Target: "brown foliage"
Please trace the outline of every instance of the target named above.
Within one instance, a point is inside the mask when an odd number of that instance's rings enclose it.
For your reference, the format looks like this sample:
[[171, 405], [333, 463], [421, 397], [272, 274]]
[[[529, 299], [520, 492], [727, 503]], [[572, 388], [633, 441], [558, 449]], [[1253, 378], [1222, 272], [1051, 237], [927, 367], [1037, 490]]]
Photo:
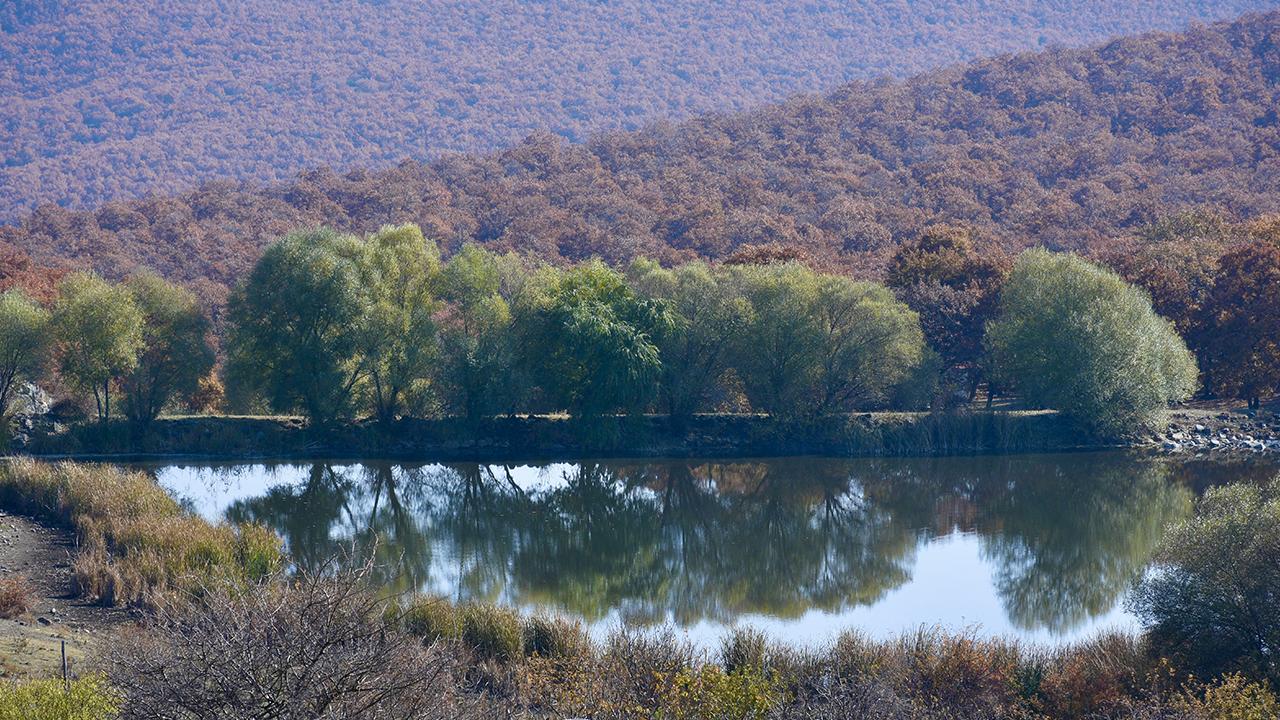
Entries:
[[[1270, 5], [1262, 0], [1167, 0], [1159, 4], [1090, 0], [1070, 6], [1043, 0], [994, 0], [980, 4], [936, 1], [902, 6], [871, 3], [649, 3], [639, 0], [493, 4], [484, 0], [372, 0], [321, 6], [302, 0], [253, 0], [234, 4], [43, 0], [0, 4], [0, 98], [0, 147], [6, 148], [0, 170], [0, 220], [10, 220], [44, 202], [88, 206], [154, 192], [186, 191], [199, 182], [220, 179], [286, 180], [303, 169], [325, 165], [390, 167], [401, 158], [492, 149], [543, 129], [577, 141], [609, 129], [636, 129], [646, 121], [749, 107], [858, 78], [903, 76], [983, 55], [1097, 41], [1115, 34], [1182, 28], [1188, 21], [1221, 19]], [[1223, 103], [1221, 90], [1207, 79], [1183, 92], [1201, 109]], [[124, 210], [98, 220], [116, 232], [135, 226], [139, 218]], [[233, 209], [215, 201], [191, 204], [196, 217], [213, 217]], [[302, 190], [320, 205], [328, 201]]]
[[[1280, 209], [1280, 123], [1274, 109], [1280, 102], [1280, 11], [1180, 33], [1137, 36], [1082, 50], [1063, 50], [974, 62], [901, 82], [856, 82], [824, 96], [804, 96], [762, 109], [602, 135], [582, 145], [543, 132], [499, 153], [450, 156], [373, 171], [310, 170], [288, 184], [264, 186], [217, 181], [185, 195], [112, 203], [90, 213], [42, 206], [3, 238], [42, 264], [69, 262], [91, 265], [109, 277], [123, 277], [141, 264], [191, 286], [208, 305], [218, 306], [269, 241], [299, 226], [328, 224], [344, 230], [371, 231], [388, 222], [417, 222], [449, 252], [470, 240], [562, 261], [598, 255], [612, 262], [643, 254], [667, 262], [698, 256], [722, 259], [744, 246], [773, 245], [801, 250], [821, 265], [864, 275], [877, 274], [901, 241], [917, 237], [930, 224], [944, 220], [974, 228], [978, 256], [1040, 243], [1054, 249], [1085, 249], [1129, 233], [1189, 203], [1219, 206], [1230, 216], [1248, 218]], [[387, 105], [359, 116], [401, 123], [412, 114]], [[315, 118], [286, 99], [272, 105], [272, 117]], [[210, 132], [216, 138], [245, 136]]]
[[34, 592], [28, 580], [22, 576], [15, 575], [10, 577], [0, 578], [0, 619], [12, 619], [17, 618], [29, 612], [34, 603]]
[[1211, 361], [1208, 369], [1210, 386], [1216, 391], [1249, 400], [1253, 406], [1262, 398], [1280, 391], [1280, 246], [1273, 239], [1259, 239], [1237, 247], [1224, 255], [1207, 304], [1203, 344], [1205, 354]]

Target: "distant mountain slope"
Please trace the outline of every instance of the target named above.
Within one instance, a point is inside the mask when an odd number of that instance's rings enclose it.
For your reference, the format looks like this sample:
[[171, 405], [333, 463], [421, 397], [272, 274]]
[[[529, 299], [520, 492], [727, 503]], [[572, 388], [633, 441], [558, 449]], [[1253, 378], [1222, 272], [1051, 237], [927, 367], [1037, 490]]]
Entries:
[[1228, 18], [1248, 10], [1275, 7], [1275, 0], [920, 0], [676, 2], [669, 0], [363, 0], [242, 0], [214, 3], [186, 0], [42, 0], [0, 4], [0, 222], [11, 222], [43, 201], [88, 208], [108, 200], [187, 190], [206, 180], [225, 179], [286, 180], [307, 167], [387, 167], [404, 158], [428, 159], [446, 151], [485, 151], [508, 145], [539, 129], [580, 141], [595, 130], [636, 129], [654, 119], [681, 119], [708, 111], [737, 110], [862, 78], [902, 76], [951, 63], [1051, 44], [1081, 45], [1118, 34], [1183, 28], [1190, 21]]
[[45, 206], [16, 228], [0, 228], [0, 241], [30, 253], [37, 264], [84, 263], [116, 277], [141, 264], [190, 283], [216, 305], [271, 239], [298, 226], [320, 224], [367, 231], [389, 222], [415, 221], [450, 250], [470, 240], [561, 260], [597, 255], [617, 261], [642, 253], [667, 260], [723, 256], [743, 246], [776, 243], [798, 246], [820, 261], [873, 276], [896, 245], [933, 221], [963, 222], [977, 228], [988, 246], [1086, 248], [1186, 206], [1211, 205], [1241, 219], [1280, 209], [1280, 11], [1176, 34], [1148, 34], [1082, 50], [1060, 50], [985, 60], [900, 82], [852, 83], [827, 96], [802, 96], [764, 109], [608, 134], [582, 145], [543, 133], [503, 152], [449, 156], [428, 164], [410, 161], [384, 171], [314, 171], [285, 184], [215, 183], [184, 195], [110, 204], [88, 213]]

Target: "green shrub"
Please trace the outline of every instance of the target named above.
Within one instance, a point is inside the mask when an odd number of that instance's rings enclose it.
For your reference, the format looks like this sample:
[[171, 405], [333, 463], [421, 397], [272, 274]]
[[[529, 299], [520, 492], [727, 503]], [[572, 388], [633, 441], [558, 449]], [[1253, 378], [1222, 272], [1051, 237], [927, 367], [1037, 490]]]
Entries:
[[512, 610], [489, 605], [469, 604], [460, 608], [461, 620], [461, 641], [481, 658], [509, 662], [522, 657], [523, 641], [520, 616]]
[[1265, 489], [1243, 484], [1209, 489], [1200, 501], [1195, 516], [1169, 530], [1157, 551], [1154, 571], [1148, 574], [1129, 597], [1129, 606], [1147, 626], [1154, 646], [1203, 678], [1238, 671], [1253, 677], [1269, 679], [1274, 687], [1280, 687], [1280, 602], [1280, 566], [1277, 562], [1277, 550], [1280, 546], [1280, 482]]
[[0, 681], [0, 720], [109, 720], [116, 717], [120, 698], [99, 676], [89, 676], [71, 682], [69, 693], [61, 680], [32, 681], [13, 684]]

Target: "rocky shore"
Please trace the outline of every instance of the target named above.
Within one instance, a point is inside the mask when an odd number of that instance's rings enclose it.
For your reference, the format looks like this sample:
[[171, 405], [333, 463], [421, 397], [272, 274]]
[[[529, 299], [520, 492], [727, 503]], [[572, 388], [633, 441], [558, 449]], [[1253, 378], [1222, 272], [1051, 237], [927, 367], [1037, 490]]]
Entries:
[[1171, 414], [1168, 426], [1164, 432], [1151, 437], [1143, 444], [1167, 453], [1280, 453], [1280, 415], [1268, 410], [1179, 410]]

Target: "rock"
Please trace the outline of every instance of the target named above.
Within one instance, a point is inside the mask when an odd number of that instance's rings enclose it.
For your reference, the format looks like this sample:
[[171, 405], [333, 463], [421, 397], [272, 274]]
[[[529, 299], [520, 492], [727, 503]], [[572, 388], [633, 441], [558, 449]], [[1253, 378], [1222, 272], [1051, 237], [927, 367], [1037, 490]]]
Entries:
[[1180, 449], [1180, 445], [1176, 442], [1170, 441], [1172, 440], [1168, 440], [1163, 443], [1162, 448], [1166, 451], [1176, 451]]
[[47, 618], [42, 616], [37, 619], [37, 621], [40, 625], [47, 626], [51, 625], [53, 623]]
[[1199, 434], [1204, 434], [1210, 431], [1206, 426], [1197, 423], [1194, 427], [1195, 432]]

